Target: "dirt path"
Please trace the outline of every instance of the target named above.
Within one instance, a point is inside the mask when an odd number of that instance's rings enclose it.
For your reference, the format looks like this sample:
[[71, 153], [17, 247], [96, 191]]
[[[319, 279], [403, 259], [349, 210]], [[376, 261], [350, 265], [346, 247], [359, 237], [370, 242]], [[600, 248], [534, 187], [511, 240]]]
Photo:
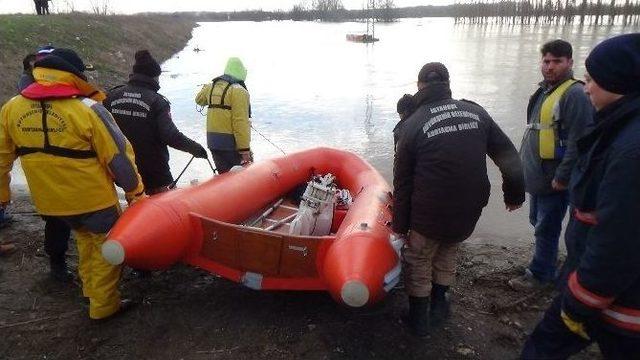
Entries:
[[[399, 320], [407, 305], [402, 289], [396, 289], [382, 304], [359, 311], [339, 306], [325, 293], [273, 292], [255, 292], [188, 266], [179, 266], [145, 279], [123, 279], [122, 286], [124, 295], [140, 301], [141, 305], [120, 317], [103, 324], [94, 324], [89, 320], [77, 285], [59, 285], [48, 278], [48, 260], [42, 251], [43, 222], [35, 215], [24, 190], [11, 207], [16, 221], [0, 232], [0, 242], [13, 241], [19, 246], [17, 251], [0, 259], [0, 358], [23, 359], [147, 358], [162, 359], [393, 359], [515, 359], [526, 335], [532, 328], [551, 298], [551, 291], [534, 294], [517, 293], [508, 288], [505, 281], [521, 271], [528, 258], [530, 249], [477, 244], [465, 245], [459, 268], [459, 278], [452, 295], [454, 315], [447, 325], [424, 340], [412, 338], [405, 330]], [[77, 255], [73, 249], [67, 257], [74, 268], [77, 264]], [[597, 350], [579, 358], [596, 358]]]

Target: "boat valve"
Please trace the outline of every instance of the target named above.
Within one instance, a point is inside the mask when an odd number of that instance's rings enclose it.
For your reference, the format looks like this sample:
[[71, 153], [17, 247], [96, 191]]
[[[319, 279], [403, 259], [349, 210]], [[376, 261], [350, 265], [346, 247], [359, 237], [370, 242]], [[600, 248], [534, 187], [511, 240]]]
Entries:
[[308, 250], [306, 246], [303, 247], [299, 246], [290, 245], [288, 246], [289, 250], [301, 252], [303, 257], [307, 257], [308, 255]]

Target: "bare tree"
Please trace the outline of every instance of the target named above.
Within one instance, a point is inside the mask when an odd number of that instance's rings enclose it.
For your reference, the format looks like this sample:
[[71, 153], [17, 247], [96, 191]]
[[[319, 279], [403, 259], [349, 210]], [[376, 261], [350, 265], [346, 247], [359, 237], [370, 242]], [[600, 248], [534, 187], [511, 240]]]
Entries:
[[72, 13], [76, 11], [76, 8], [74, 0], [63, 0], [64, 6], [65, 4], [66, 10], [67, 12]]
[[377, 20], [383, 22], [394, 22], [397, 18], [397, 12], [394, 0], [378, 0], [376, 7], [378, 16], [377, 15]]
[[90, 0], [90, 4], [92, 12], [96, 15], [108, 15], [112, 13], [110, 2], [110, 0]]

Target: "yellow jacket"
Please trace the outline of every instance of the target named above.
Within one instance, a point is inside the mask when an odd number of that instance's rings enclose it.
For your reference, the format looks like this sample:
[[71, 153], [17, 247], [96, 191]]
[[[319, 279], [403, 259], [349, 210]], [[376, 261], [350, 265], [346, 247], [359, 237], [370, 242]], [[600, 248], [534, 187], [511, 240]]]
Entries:
[[197, 95], [195, 101], [199, 105], [208, 107], [207, 118], [207, 143], [209, 148], [215, 150], [233, 150], [242, 151], [249, 150], [251, 137], [250, 128], [250, 101], [248, 91], [230, 76], [224, 76], [214, 79], [212, 83], [205, 85]]
[[[10, 201], [9, 175], [14, 161], [19, 154], [22, 165], [36, 209], [40, 214], [61, 216], [82, 214], [111, 207], [118, 203], [114, 182], [124, 189], [128, 198], [142, 194], [144, 189], [135, 165], [132, 147], [121, 132], [112, 117], [100, 103], [84, 96], [92, 94], [83, 88], [88, 83], [71, 73], [53, 69], [37, 68], [33, 71], [36, 82], [6, 103], [0, 111], [0, 202]], [[45, 121], [47, 132], [43, 130]]]

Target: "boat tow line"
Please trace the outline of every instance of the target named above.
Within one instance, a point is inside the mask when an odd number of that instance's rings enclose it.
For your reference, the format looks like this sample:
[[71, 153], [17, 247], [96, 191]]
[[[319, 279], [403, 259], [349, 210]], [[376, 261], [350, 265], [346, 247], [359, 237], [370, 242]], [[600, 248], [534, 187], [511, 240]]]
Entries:
[[250, 124], [251, 128], [263, 138], [272, 145], [286, 156], [287, 155], [284, 150], [277, 145], [269, 139], [254, 127], [253, 124]]

